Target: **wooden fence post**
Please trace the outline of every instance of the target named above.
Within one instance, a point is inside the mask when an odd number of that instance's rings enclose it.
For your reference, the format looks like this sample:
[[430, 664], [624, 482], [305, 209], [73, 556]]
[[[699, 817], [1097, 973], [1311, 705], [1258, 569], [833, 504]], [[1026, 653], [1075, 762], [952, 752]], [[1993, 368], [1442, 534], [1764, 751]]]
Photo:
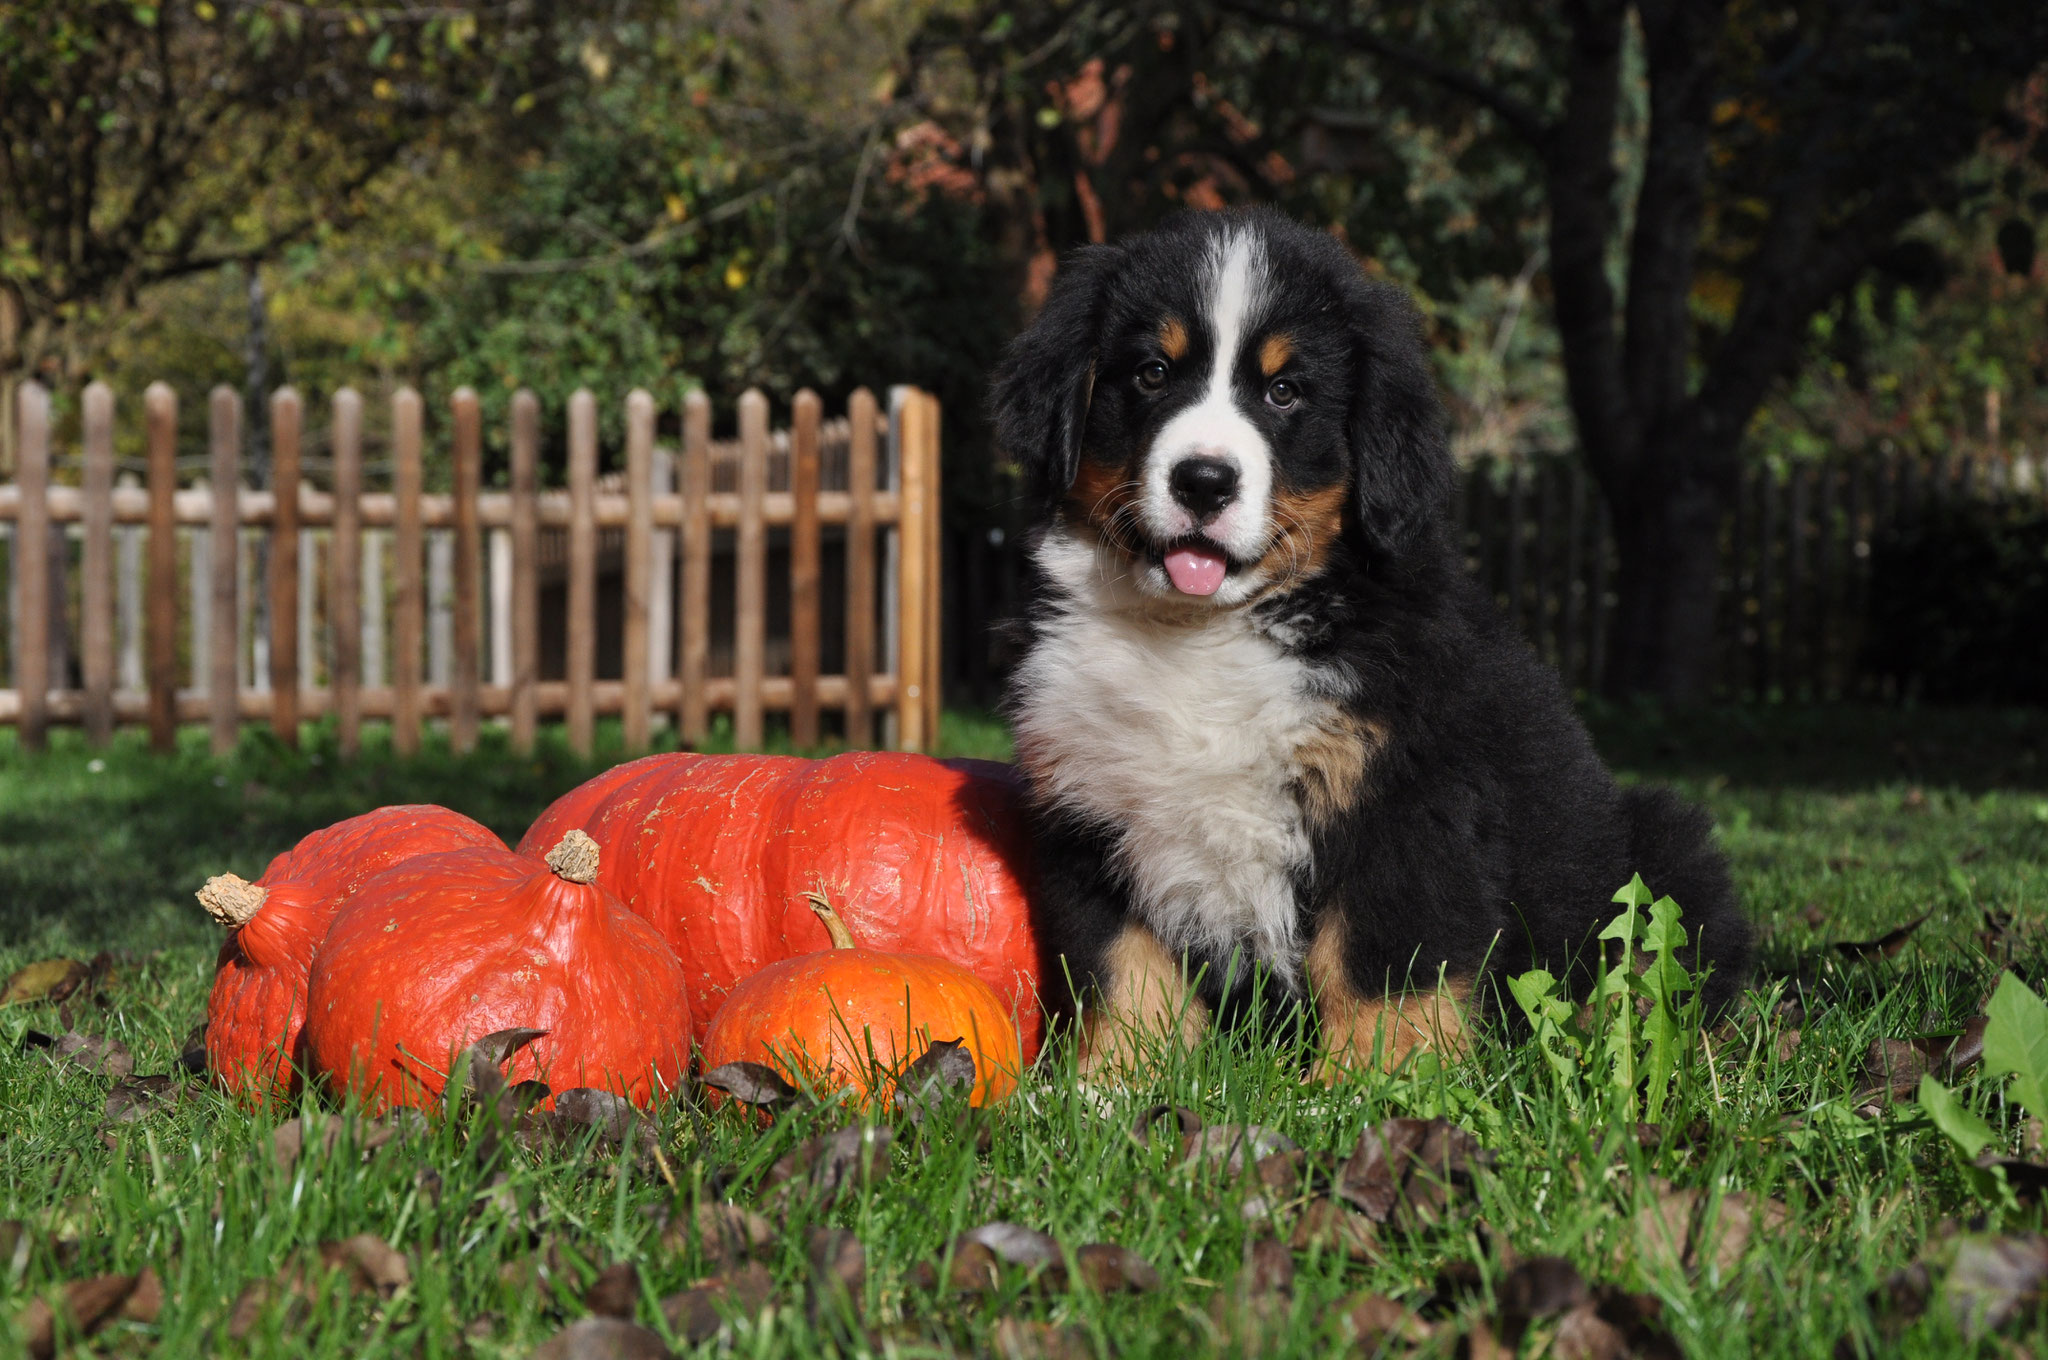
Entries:
[[482, 547], [479, 498], [481, 486], [481, 431], [479, 402], [475, 391], [467, 386], [457, 389], [452, 398], [454, 551], [452, 621], [452, 689], [450, 746], [458, 755], [470, 752], [476, 744], [480, 715], [480, 648]]
[[14, 589], [19, 621], [15, 673], [19, 702], [19, 742], [24, 750], [41, 751], [47, 743], [49, 672], [49, 514], [47, 502], [50, 400], [47, 391], [35, 381], [23, 381], [17, 389], [16, 481], [19, 499], [14, 550]]
[[792, 411], [791, 442], [791, 482], [793, 513], [790, 546], [791, 617], [790, 662], [792, 683], [791, 742], [798, 750], [817, 746], [820, 736], [817, 689], [821, 660], [819, 485], [821, 401], [808, 387], [795, 394]]
[[625, 749], [636, 754], [647, 747], [651, 730], [650, 678], [648, 658], [650, 591], [653, 563], [652, 474], [655, 404], [650, 392], [636, 388], [626, 398], [626, 487], [629, 509], [624, 548], [622, 657], [623, 661], [623, 700], [622, 727]]
[[596, 636], [596, 556], [595, 489], [598, 435], [596, 401], [589, 389], [580, 387], [569, 399], [568, 464], [570, 499], [566, 661], [568, 685], [567, 735], [570, 748], [577, 757], [589, 757], [594, 739], [594, 695]]
[[510, 708], [512, 748], [521, 755], [532, 751], [537, 733], [538, 637], [538, 478], [539, 404], [536, 395], [523, 388], [514, 393], [511, 404], [510, 533], [512, 556], [511, 648], [513, 668]]
[[409, 386], [400, 388], [393, 398], [393, 480], [395, 507], [393, 545], [394, 596], [391, 669], [393, 694], [392, 745], [395, 755], [412, 756], [420, 747], [424, 618], [422, 470], [423, 402], [418, 392]]
[[942, 566], [941, 405], [935, 394], [918, 392], [925, 406], [922, 448], [925, 473], [924, 496], [926, 557], [924, 623], [926, 634], [923, 651], [925, 665], [921, 682], [924, 741], [927, 748], [939, 742], [942, 711], [943, 663], [942, 640]]
[[167, 754], [175, 749], [177, 718], [176, 600], [178, 559], [175, 515], [177, 410], [177, 394], [166, 382], [153, 382], [145, 392], [149, 500], [147, 601], [146, 608], [150, 741], [153, 750]]
[[739, 517], [736, 540], [734, 741], [738, 750], [751, 750], [759, 747], [764, 735], [762, 688], [765, 667], [766, 565], [767, 537], [764, 512], [769, 444], [769, 409], [767, 397], [757, 388], [749, 388], [739, 400]]
[[360, 689], [362, 670], [361, 558], [363, 542], [360, 508], [361, 480], [361, 397], [354, 389], [344, 387], [334, 394], [332, 439], [334, 508], [330, 539], [329, 609], [333, 638], [332, 689], [339, 753], [345, 758], [353, 757], [360, 747]]
[[299, 537], [299, 504], [302, 404], [296, 391], [289, 386], [279, 389], [271, 399], [273, 518], [269, 560], [269, 607], [271, 718], [274, 734], [289, 747], [297, 748], [299, 738]]
[[233, 752], [239, 736], [239, 517], [241, 397], [234, 389], [220, 384], [210, 392], [209, 409], [211, 513], [208, 550], [210, 580], [207, 649], [211, 749], [217, 757]]
[[114, 722], [115, 636], [113, 492], [114, 488], [114, 396], [104, 382], [93, 382], [83, 393], [83, 459], [84, 533], [81, 591], [81, 672], [85, 694], [85, 727], [90, 744], [103, 747], [111, 738]]
[[711, 542], [710, 399], [700, 388], [689, 393], [685, 400], [682, 487], [684, 501], [683, 556], [679, 661], [680, 694], [678, 711], [679, 739], [685, 746], [702, 741], [708, 729], [708, 708], [705, 691], [708, 672]]
[[847, 746], [864, 749], [874, 741], [870, 687], [873, 670], [875, 610], [874, 543], [874, 498], [877, 482], [878, 409], [876, 400], [869, 388], [857, 388], [849, 398], [850, 443], [848, 456], [849, 512], [846, 530], [846, 604], [844, 669], [847, 679], [847, 698], [844, 716]]
[[922, 750], [927, 743], [923, 682], [927, 669], [925, 649], [929, 621], [925, 617], [928, 598], [928, 472], [924, 450], [929, 409], [919, 392], [911, 388], [899, 410], [901, 458], [898, 533], [898, 611], [896, 677], [897, 745], [904, 751]]

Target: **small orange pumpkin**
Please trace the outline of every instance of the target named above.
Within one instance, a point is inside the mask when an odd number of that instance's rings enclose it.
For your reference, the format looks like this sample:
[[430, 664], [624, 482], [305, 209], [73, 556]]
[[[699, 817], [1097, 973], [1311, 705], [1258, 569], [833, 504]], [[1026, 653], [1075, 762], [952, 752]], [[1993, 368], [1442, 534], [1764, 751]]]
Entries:
[[897, 1074], [936, 1041], [959, 1040], [974, 1059], [976, 1079], [969, 1102], [978, 1106], [997, 1102], [1014, 1091], [1022, 1064], [1021, 1040], [1012, 1010], [974, 973], [941, 957], [861, 948], [822, 893], [806, 894], [831, 947], [767, 965], [736, 983], [711, 1021], [701, 1047], [706, 1070], [739, 1060], [769, 1065], [789, 1078], [829, 1089], [851, 1087], [862, 1099], [888, 1100]]

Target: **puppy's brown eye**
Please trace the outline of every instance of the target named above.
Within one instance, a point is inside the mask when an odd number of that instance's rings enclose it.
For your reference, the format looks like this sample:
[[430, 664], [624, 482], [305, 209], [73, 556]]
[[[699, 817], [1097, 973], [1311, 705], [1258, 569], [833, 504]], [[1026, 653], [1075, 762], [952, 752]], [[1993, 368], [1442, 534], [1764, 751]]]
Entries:
[[1147, 391], [1156, 391], [1164, 386], [1168, 375], [1168, 367], [1164, 361], [1153, 359], [1141, 364], [1135, 372], [1139, 386]]
[[1283, 377], [1272, 381], [1269, 385], [1266, 396], [1270, 404], [1280, 409], [1286, 409], [1294, 405], [1299, 398], [1299, 389], [1295, 384]]

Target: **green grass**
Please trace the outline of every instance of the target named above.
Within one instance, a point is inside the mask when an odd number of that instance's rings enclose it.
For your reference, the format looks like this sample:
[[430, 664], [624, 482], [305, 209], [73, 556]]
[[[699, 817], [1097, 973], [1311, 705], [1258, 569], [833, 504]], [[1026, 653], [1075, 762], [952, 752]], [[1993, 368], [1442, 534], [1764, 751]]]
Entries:
[[[1677, 719], [1604, 707], [1588, 714], [1603, 747], [1629, 777], [1669, 778], [1712, 805], [1765, 943], [1765, 988], [1798, 989], [1807, 1006], [1803, 1042], [1788, 1060], [1775, 1057], [1776, 1021], [1754, 1021], [1686, 1079], [1665, 1127], [1698, 1132], [1646, 1153], [1625, 1121], [1577, 1114], [1533, 1050], [1489, 1039], [1471, 1060], [1431, 1076], [1304, 1087], [1286, 1041], [1214, 1039], [1141, 1090], [1090, 1091], [1057, 1063], [1030, 1076], [1023, 1096], [987, 1121], [985, 1152], [969, 1129], [922, 1137], [903, 1125], [887, 1178], [831, 1208], [792, 1191], [736, 1190], [786, 1232], [766, 1257], [778, 1306], [705, 1347], [748, 1355], [985, 1352], [1000, 1317], [1074, 1323], [1087, 1353], [1179, 1357], [1223, 1348], [1208, 1311], [1247, 1255], [1246, 1188], [1219, 1174], [1189, 1174], [1127, 1136], [1136, 1113], [1159, 1100], [1186, 1105], [1207, 1121], [1276, 1127], [1313, 1152], [1348, 1152], [1365, 1123], [1396, 1114], [1445, 1115], [1475, 1130], [1499, 1160], [1432, 1230], [1384, 1237], [1377, 1261], [1301, 1253], [1291, 1298], [1255, 1331], [1267, 1355], [1327, 1355], [1338, 1340], [1335, 1302], [1369, 1288], [1421, 1306], [1447, 1268], [1478, 1267], [1480, 1291], [1437, 1307], [1437, 1354], [1487, 1311], [1502, 1239], [1522, 1254], [1561, 1253], [1591, 1279], [1655, 1293], [1687, 1355], [1819, 1355], [1874, 1324], [1865, 1296], [1979, 1212], [1948, 1150], [1906, 1104], [1873, 1119], [1856, 1114], [1859, 1068], [1872, 1039], [1941, 1033], [1976, 1013], [2000, 966], [1977, 939], [1985, 911], [2012, 912], [2014, 967], [2038, 978], [2048, 891], [2048, 716], [1851, 710], [1725, 710]], [[523, 1356], [582, 1312], [583, 1285], [611, 1261], [635, 1261], [643, 1276], [640, 1321], [659, 1326], [656, 1300], [717, 1269], [693, 1240], [663, 1245], [657, 1210], [737, 1175], [742, 1186], [806, 1135], [844, 1120], [828, 1111], [787, 1117], [765, 1130], [738, 1111], [665, 1110], [657, 1123], [679, 1192], [643, 1161], [590, 1149], [534, 1156], [509, 1148], [484, 1164], [455, 1123], [363, 1156], [348, 1143], [280, 1169], [269, 1153], [277, 1115], [250, 1117], [205, 1092], [132, 1124], [102, 1127], [108, 1083], [21, 1045], [27, 1030], [62, 1028], [54, 1007], [0, 1009], [0, 1216], [26, 1226], [0, 1235], [0, 1324], [72, 1279], [154, 1266], [167, 1298], [155, 1324], [113, 1323], [92, 1344], [116, 1355]], [[385, 801], [443, 801], [514, 839], [547, 800], [619, 757], [615, 738], [586, 764], [552, 741], [523, 762], [496, 745], [461, 760], [440, 749], [403, 763], [378, 746], [344, 766], [320, 729], [294, 754], [253, 733], [233, 757], [215, 762], [194, 739], [175, 758], [153, 759], [129, 736], [97, 755], [68, 733], [35, 758], [0, 740], [0, 973], [49, 954], [116, 953], [106, 1006], [81, 1005], [71, 1023], [129, 1044], [140, 1072], [164, 1072], [203, 1008], [217, 937], [190, 897], [206, 874], [252, 875], [304, 831]], [[1121, 1242], [1158, 1267], [1164, 1287], [1136, 1297], [1034, 1289], [1018, 1277], [989, 1297], [926, 1292], [913, 1280], [958, 1231], [997, 1218], [1049, 1231], [1065, 1245]], [[1654, 1179], [1781, 1200], [1789, 1220], [1754, 1234], [1739, 1265], [1687, 1274], [1642, 1256], [1632, 1226]], [[245, 1341], [226, 1338], [227, 1315], [246, 1286], [354, 1233], [377, 1233], [410, 1258], [412, 1282], [387, 1301], [328, 1282], [298, 1316], [279, 1298]], [[869, 1254], [858, 1327], [833, 1308], [807, 1306], [806, 1229], [824, 1222], [854, 1230]], [[1887, 1354], [1970, 1353], [1939, 1306], [1881, 1348]], [[949, 754], [1002, 755], [1007, 743], [998, 723], [955, 713], [943, 732]], [[1854, 962], [1827, 946], [1875, 936], [1924, 912], [1933, 914], [1895, 958]], [[510, 1268], [539, 1254], [556, 1266], [539, 1286]]]

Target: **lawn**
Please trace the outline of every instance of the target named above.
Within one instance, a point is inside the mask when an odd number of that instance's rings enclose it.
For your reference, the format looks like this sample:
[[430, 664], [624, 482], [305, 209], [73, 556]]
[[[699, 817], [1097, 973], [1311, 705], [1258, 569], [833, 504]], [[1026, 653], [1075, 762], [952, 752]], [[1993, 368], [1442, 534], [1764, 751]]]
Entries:
[[[0, 1007], [0, 1328], [25, 1325], [68, 1284], [151, 1268], [162, 1286], [109, 1306], [89, 1345], [116, 1355], [524, 1356], [592, 1311], [629, 1315], [674, 1347], [741, 1354], [1325, 1355], [1347, 1344], [1405, 1354], [1607, 1354], [1624, 1337], [1642, 1353], [1711, 1356], [1990, 1353], [2048, 1338], [2038, 1302], [1986, 1337], [1966, 1336], [1953, 1260], [1973, 1253], [1988, 1201], [1916, 1102], [1870, 1094], [1873, 1043], [1953, 1035], [1980, 1012], [2003, 967], [2037, 979], [2048, 903], [2048, 715], [1841, 709], [1732, 709], [1667, 720], [1645, 710], [1591, 710], [1597, 739], [1626, 776], [1671, 779], [1712, 805], [1765, 945], [1759, 1007], [1688, 1061], [1654, 1136], [1598, 1080], [1557, 1076], [1534, 1044], [1489, 1038], [1466, 1063], [1325, 1087], [1304, 1084], [1287, 1035], [1213, 1039], [1140, 1090], [1092, 1088], [1052, 1061], [998, 1114], [885, 1120], [887, 1148], [836, 1186], [830, 1134], [851, 1118], [835, 1107], [782, 1109], [771, 1125], [737, 1108], [675, 1104], [621, 1148], [595, 1133], [536, 1143], [493, 1137], [482, 1112], [414, 1128], [310, 1108], [300, 1152], [278, 1146], [284, 1112], [252, 1117], [199, 1087], [131, 1111], [107, 1107], [111, 1084], [32, 1040], [69, 1029], [120, 1040], [140, 1073], [176, 1072], [183, 1039], [202, 1015], [218, 935], [190, 895], [208, 873], [255, 875], [302, 832], [379, 803], [433, 800], [472, 814], [511, 841], [546, 802], [619, 754], [579, 763], [556, 744], [523, 761], [502, 750], [340, 763], [321, 732], [293, 753], [253, 731], [232, 759], [206, 757], [196, 732], [177, 757], [151, 758], [130, 735], [97, 755], [68, 733], [35, 758], [0, 737], [0, 975], [44, 957], [109, 955], [102, 975], [67, 1003]], [[1477, 1140], [1448, 1181], [1419, 1171], [1300, 1226], [1307, 1196], [1365, 1174], [1360, 1137], [1395, 1116], [1449, 1119]], [[1953, 1080], [2016, 1154], [2040, 1140], [1980, 1075]], [[958, 1234], [995, 1221], [1023, 1226], [1059, 1243], [1060, 1265], [1036, 1272], [999, 1261], [1044, 1250], [1021, 1231], [949, 1251]], [[1000, 725], [954, 713], [944, 727], [950, 753], [1002, 755]], [[1207, 1131], [1189, 1162], [1169, 1118], [1136, 1138], [1142, 1113], [1180, 1105]], [[1259, 1125], [1259, 1152], [1289, 1140], [1302, 1152], [1230, 1163], [1230, 1125]], [[551, 1355], [651, 1355], [588, 1327]], [[772, 1231], [752, 1246], [706, 1225], [756, 1212]], [[1926, 916], [1896, 947], [1838, 950]], [[1126, 1247], [1157, 1272], [1152, 1280], [1096, 1242]]]

